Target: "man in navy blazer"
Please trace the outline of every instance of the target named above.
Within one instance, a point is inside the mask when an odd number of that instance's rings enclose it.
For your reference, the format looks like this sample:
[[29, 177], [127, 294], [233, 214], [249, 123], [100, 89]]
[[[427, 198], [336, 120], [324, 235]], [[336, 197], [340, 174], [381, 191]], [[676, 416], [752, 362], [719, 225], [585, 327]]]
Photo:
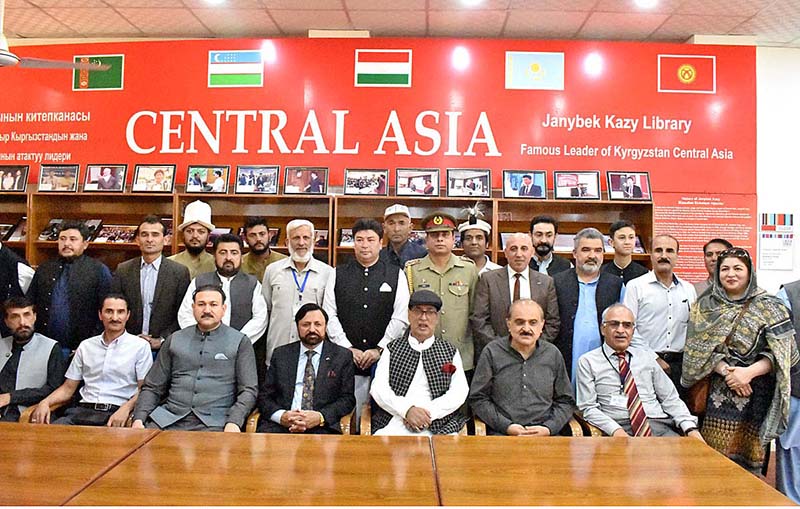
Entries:
[[340, 419], [355, 408], [354, 383], [354, 366], [352, 352], [333, 343], [326, 336], [328, 314], [316, 303], [307, 303], [296, 312], [295, 321], [300, 341], [282, 346], [274, 350], [264, 383], [258, 396], [257, 405], [261, 415], [257, 431], [271, 433], [341, 434]]

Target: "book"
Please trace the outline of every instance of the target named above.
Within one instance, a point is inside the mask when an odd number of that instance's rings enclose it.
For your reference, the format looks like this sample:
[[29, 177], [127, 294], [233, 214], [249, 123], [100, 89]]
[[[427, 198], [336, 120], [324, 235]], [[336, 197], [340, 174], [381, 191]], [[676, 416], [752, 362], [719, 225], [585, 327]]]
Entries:
[[86, 227], [89, 231], [87, 238], [90, 241], [94, 239], [99, 232], [102, 225], [102, 219], [92, 219], [85, 222]]
[[10, 235], [8, 236], [7, 241], [12, 242], [18, 241], [19, 242], [25, 241], [27, 232], [27, 217], [23, 216], [18, 220], [13, 229]]
[[211, 231], [209, 235], [208, 241], [206, 247], [209, 248], [213, 247], [214, 240], [221, 235], [231, 233], [232, 229], [224, 227], [218, 227]]
[[340, 230], [340, 234], [339, 247], [354, 247], [354, 240], [351, 228], [341, 228]]
[[0, 241], [4, 241], [8, 235], [10, 235], [11, 231], [13, 230], [14, 226], [13, 224], [2, 223], [1, 225], [0, 223]]
[[[315, 230], [314, 239], [314, 246], [322, 248], [328, 247], [328, 230], [323, 229], [321, 230]], [[274, 245], [271, 238], [270, 245]], [[277, 242], [277, 235], [276, 237], [276, 244]]]
[[165, 246], [170, 246], [171, 244], [173, 232], [173, 219], [170, 217], [166, 218], [162, 218], [162, 222], [165, 226], [165, 230], [164, 237]]
[[50, 220], [46, 226], [40, 233], [38, 237], [38, 241], [54, 241], [58, 240], [59, 230], [60, 226], [64, 219], [59, 218], [55, 218]]

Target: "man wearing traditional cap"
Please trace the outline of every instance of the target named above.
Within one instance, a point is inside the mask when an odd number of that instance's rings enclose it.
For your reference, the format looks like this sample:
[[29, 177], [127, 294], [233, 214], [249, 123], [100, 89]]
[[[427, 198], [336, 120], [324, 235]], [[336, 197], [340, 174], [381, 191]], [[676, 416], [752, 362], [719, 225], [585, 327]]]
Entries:
[[458, 349], [469, 378], [474, 367], [474, 351], [472, 334], [469, 325], [469, 316], [471, 312], [474, 294], [478, 279], [478, 273], [473, 261], [465, 256], [458, 257], [452, 254], [456, 224], [455, 219], [450, 215], [438, 212], [428, 216], [422, 221], [426, 232], [426, 245], [428, 249], [428, 255], [422, 259], [412, 260], [407, 263], [404, 269], [412, 295], [417, 290], [431, 290], [443, 300], [443, 307], [436, 334], [449, 342]]
[[424, 247], [408, 240], [413, 228], [413, 224], [408, 207], [400, 204], [395, 204], [385, 209], [383, 226], [388, 240], [387, 245], [380, 252], [381, 259], [394, 265], [398, 266], [402, 269], [409, 260], [422, 258], [428, 253]]
[[184, 212], [184, 221], [178, 227], [183, 235], [185, 250], [168, 258], [189, 268], [190, 278], [194, 278], [199, 274], [207, 272], [213, 272], [215, 268], [214, 256], [205, 250], [209, 235], [215, 227], [211, 220], [211, 208], [207, 203], [197, 200], [187, 205]]
[[458, 227], [461, 237], [461, 241], [464, 251], [464, 255], [472, 260], [475, 264], [480, 276], [487, 271], [501, 268], [499, 265], [491, 261], [486, 253], [491, 232], [491, 226], [485, 221], [478, 219], [474, 219], [460, 224]]

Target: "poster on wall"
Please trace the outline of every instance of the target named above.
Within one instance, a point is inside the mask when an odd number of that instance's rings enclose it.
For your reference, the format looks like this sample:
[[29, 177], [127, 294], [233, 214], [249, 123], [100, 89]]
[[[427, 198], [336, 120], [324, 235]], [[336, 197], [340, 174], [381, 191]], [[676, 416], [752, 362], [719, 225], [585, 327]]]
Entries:
[[758, 264], [759, 270], [778, 270], [789, 271], [793, 270], [794, 256], [793, 213], [761, 213], [759, 217], [759, 245]]

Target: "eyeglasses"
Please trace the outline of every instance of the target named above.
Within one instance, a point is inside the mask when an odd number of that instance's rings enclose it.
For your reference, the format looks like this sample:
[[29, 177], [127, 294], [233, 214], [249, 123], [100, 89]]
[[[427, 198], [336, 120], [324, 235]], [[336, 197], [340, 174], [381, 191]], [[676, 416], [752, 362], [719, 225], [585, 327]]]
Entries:
[[412, 307], [410, 311], [416, 315], [420, 316], [421, 317], [429, 317], [429, 318], [437, 315], [438, 311], [436, 309], [424, 310], [417, 307]]
[[748, 251], [742, 248], [736, 247], [732, 247], [734, 248], [729, 248], [719, 253], [718, 258], [719, 259], [730, 257], [734, 257], [743, 260], [750, 261], [750, 256]]
[[604, 321], [603, 324], [604, 326], [608, 326], [612, 329], [616, 329], [621, 326], [627, 330], [631, 330], [635, 327], [635, 323], [630, 321], [625, 321], [612, 320], [608, 321]]

